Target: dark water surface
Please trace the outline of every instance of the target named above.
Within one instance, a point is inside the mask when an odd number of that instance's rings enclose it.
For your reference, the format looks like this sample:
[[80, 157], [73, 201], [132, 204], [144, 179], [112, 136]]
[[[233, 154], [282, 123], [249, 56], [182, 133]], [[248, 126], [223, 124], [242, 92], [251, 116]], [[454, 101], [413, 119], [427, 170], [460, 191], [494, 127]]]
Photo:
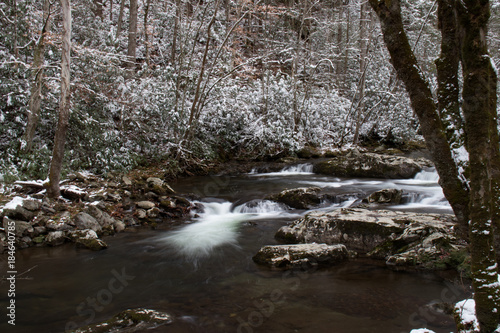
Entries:
[[[34, 248], [17, 251], [16, 263], [18, 272], [30, 271], [16, 280], [16, 327], [6, 325], [7, 283], [3, 281], [0, 303], [2, 309], [1, 332], [62, 332], [68, 327], [102, 321], [128, 308], [144, 307], [171, 313], [177, 318], [173, 324], [147, 331], [153, 332], [408, 332], [414, 328], [426, 327], [439, 333], [455, 331], [451, 319], [433, 310], [430, 305], [437, 302], [456, 302], [467, 296], [459, 286], [451, 284], [435, 274], [398, 272], [387, 269], [379, 262], [357, 260], [327, 269], [312, 271], [285, 271], [273, 270], [255, 265], [251, 258], [262, 245], [275, 244], [274, 234], [279, 228], [301, 215], [304, 211], [288, 211], [264, 201], [255, 201], [282, 189], [300, 186], [320, 186], [333, 193], [371, 192], [380, 188], [397, 187], [413, 193], [409, 203], [396, 209], [450, 212], [432, 174], [420, 175], [421, 179], [406, 181], [366, 180], [345, 180], [309, 174], [300, 169], [298, 174], [248, 175], [237, 177], [195, 177], [170, 184], [179, 192], [193, 192], [205, 199], [205, 211], [199, 217], [169, 225], [163, 224], [156, 230], [137, 228], [105, 239], [110, 248], [99, 252], [77, 249], [70, 245], [53, 248]], [[324, 204], [331, 209], [348, 203]], [[2, 260], [0, 268], [4, 273], [7, 267]]]

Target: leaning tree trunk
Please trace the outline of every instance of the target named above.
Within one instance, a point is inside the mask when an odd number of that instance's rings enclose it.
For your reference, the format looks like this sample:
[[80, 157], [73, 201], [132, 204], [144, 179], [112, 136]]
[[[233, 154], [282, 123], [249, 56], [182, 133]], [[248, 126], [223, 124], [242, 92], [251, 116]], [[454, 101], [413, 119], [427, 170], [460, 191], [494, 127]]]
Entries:
[[47, 195], [51, 198], [57, 198], [60, 194], [60, 186], [59, 186], [63, 160], [67, 129], [68, 129], [70, 105], [70, 61], [71, 39], [71, 7], [70, 0], [61, 0], [63, 23], [62, 50], [61, 73], [61, 91], [59, 107], [59, 117], [54, 140], [53, 154], [49, 171], [49, 181], [46, 185], [47, 191]]
[[498, 159], [497, 99], [497, 76], [489, 56], [486, 37], [488, 20], [490, 16], [489, 1], [480, 1], [464, 0], [457, 5], [459, 22], [461, 29], [461, 56], [464, 78], [462, 95], [463, 99], [463, 108], [467, 137], [467, 145], [469, 153], [471, 198], [470, 221], [470, 242], [471, 264], [476, 312], [481, 332], [492, 332], [496, 330], [499, 323], [500, 290], [498, 283], [498, 271], [494, 248], [493, 222], [498, 210], [496, 195], [499, 193], [493, 188], [498, 185], [497, 163]]
[[24, 132], [21, 145], [21, 151], [27, 153], [31, 151], [34, 137], [40, 114], [42, 88], [43, 84], [44, 70], [45, 36], [49, 29], [51, 20], [50, 13], [50, 4], [49, 0], [44, 0], [43, 13], [44, 11], [44, 25], [43, 25], [40, 37], [34, 51], [33, 61], [31, 71], [32, 80], [31, 84], [29, 106], [27, 123], [25, 132]]
[[399, 77], [403, 82], [410, 97], [412, 107], [418, 117], [423, 135], [440, 178], [440, 183], [446, 198], [449, 202], [458, 220], [458, 226], [462, 235], [466, 237], [468, 227], [467, 223], [469, 214], [467, 201], [468, 193], [466, 188], [459, 178], [459, 173], [450, 148], [443, 125], [438, 114], [431, 90], [420, 69], [403, 27], [401, 12], [400, 0], [370, 0], [370, 4], [379, 17], [386, 45], [391, 57], [391, 61]]

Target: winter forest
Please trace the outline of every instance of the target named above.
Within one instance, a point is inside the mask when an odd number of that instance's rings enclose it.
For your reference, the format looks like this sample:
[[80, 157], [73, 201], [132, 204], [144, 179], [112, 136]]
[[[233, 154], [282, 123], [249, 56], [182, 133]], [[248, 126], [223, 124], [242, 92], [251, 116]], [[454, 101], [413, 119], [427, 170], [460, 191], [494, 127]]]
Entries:
[[[20, 331], [65, 329], [70, 332], [127, 309], [111, 319], [114, 325], [148, 325], [207, 332], [300, 331], [297, 327], [330, 332], [330, 318], [340, 315], [346, 333], [373, 326], [373, 332], [409, 331], [417, 333], [449, 331], [455, 324], [459, 332], [500, 332], [500, 161], [498, 77], [500, 62], [500, 0], [139, 0], [0, 0], [0, 217], [0, 252], [9, 254], [0, 266], [10, 273], [18, 265], [37, 277], [17, 288], [31, 297], [15, 299], [17, 277], [12, 274], [9, 292], [10, 325], [15, 327], [16, 301], [18, 318], [27, 318]], [[71, 268], [58, 275], [68, 283], [44, 285], [58, 269]], [[139, 304], [160, 308], [169, 314], [130, 307]], [[299, 283], [282, 298], [289, 277]], [[55, 309], [56, 314], [41, 323], [47, 309]], [[98, 282], [107, 283], [107, 288], [91, 289]], [[429, 300], [440, 292], [441, 304]], [[97, 257], [81, 248], [106, 254]], [[55, 289], [54, 296], [37, 292]], [[98, 326], [74, 332], [93, 332]]]
[[[378, 141], [398, 145], [420, 139], [419, 126], [413, 114], [408, 97], [389, 60], [377, 16], [366, 1], [154, 1], [130, 1], [74, 0], [72, 4], [71, 101], [64, 170], [88, 170], [99, 173], [128, 169], [151, 160], [167, 160], [180, 164], [215, 160], [268, 158], [293, 153], [305, 146], [328, 148]], [[3, 157], [0, 162], [0, 173], [4, 179], [45, 178], [51, 154], [59, 107], [62, 21], [60, 3], [56, 1], [11, 0], [1, 2], [1, 57], [0, 144]], [[402, 6], [405, 28], [422, 70], [432, 87], [436, 86], [435, 61], [439, 54], [439, 37], [435, 1], [403, 1]], [[494, 62], [499, 63], [499, 3], [492, 2], [489, 42]]]

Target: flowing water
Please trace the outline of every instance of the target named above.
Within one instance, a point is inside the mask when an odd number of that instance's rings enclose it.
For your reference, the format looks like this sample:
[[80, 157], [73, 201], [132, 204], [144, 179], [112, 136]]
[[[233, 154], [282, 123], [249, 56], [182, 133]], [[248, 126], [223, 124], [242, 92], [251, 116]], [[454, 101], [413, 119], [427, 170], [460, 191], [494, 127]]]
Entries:
[[[98, 252], [76, 249], [71, 245], [54, 248], [35, 248], [17, 251], [16, 263], [18, 272], [30, 270], [16, 281], [16, 327], [10, 327], [0, 320], [0, 331], [5, 332], [62, 332], [67, 328], [104, 320], [128, 308], [144, 307], [172, 313], [177, 318], [173, 324], [156, 328], [147, 332], [406, 332], [414, 328], [427, 327], [439, 333], [454, 331], [451, 319], [431, 309], [433, 303], [456, 302], [466, 297], [464, 290], [434, 274], [398, 272], [387, 269], [381, 262], [356, 260], [330, 268], [313, 271], [279, 271], [255, 265], [251, 259], [261, 246], [277, 243], [273, 237], [278, 228], [304, 215], [305, 211], [289, 209], [283, 205], [265, 200], [265, 196], [291, 187], [318, 186], [328, 193], [341, 195], [339, 202], [324, 202], [319, 209], [326, 210], [349, 206], [362, 195], [384, 188], [404, 189], [406, 203], [390, 209], [451, 213], [450, 208], [443, 196], [435, 171], [428, 170], [409, 180], [345, 179], [315, 175], [310, 165], [300, 165], [274, 173], [261, 174], [256, 172], [236, 177], [193, 177], [170, 184], [180, 193], [194, 193], [200, 198], [193, 216], [185, 221], [160, 224], [157, 230], [138, 228], [105, 239], [109, 246], [107, 250]], [[7, 301], [4, 282], [0, 299], [0, 307], [5, 310]], [[4, 273], [7, 266], [2, 262], [0, 267]]]

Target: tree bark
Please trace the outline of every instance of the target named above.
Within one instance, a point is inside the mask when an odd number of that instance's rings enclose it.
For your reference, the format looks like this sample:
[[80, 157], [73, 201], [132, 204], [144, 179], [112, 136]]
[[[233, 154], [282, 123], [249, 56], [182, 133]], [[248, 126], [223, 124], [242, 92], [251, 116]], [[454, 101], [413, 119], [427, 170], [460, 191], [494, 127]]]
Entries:
[[170, 60], [171, 64], [174, 64], [176, 58], [177, 46], [178, 33], [180, 20], [181, 20], [181, 0], [176, 0], [175, 3], [176, 3], [175, 14], [174, 25], [172, 45], [171, 56]]
[[116, 34], [116, 39], [119, 37], [122, 29], [123, 19], [124, 10], [125, 4], [125, 0], [121, 0], [120, 7], [120, 8], [117, 25]]
[[128, 49], [127, 55], [128, 59], [127, 67], [131, 70], [135, 69], [136, 61], [137, 34], [137, 25], [138, 9], [137, 0], [130, 0], [129, 26]]
[[103, 1], [105, 0], [94, 0], [94, 12], [95, 16], [99, 17], [99, 18], [103, 19]]
[[371, 20], [369, 8], [369, 4], [367, 2], [363, 2], [360, 6], [359, 39], [360, 56], [359, 61], [359, 78], [360, 76], [357, 101], [353, 101], [353, 103], [357, 102], [357, 109], [354, 135], [353, 142], [354, 146], [358, 143], [362, 122], [365, 106], [365, 102], [364, 99], [365, 95], [366, 73], [368, 61], [368, 51], [370, 38], [369, 37], [369, 23]]
[[459, 21], [461, 28], [461, 56], [463, 71], [463, 108], [467, 137], [467, 144], [469, 152], [471, 198], [470, 221], [470, 242], [471, 264], [476, 312], [481, 332], [493, 332], [497, 328], [499, 321], [500, 290], [498, 284], [498, 270], [494, 247], [493, 223], [498, 209], [496, 196], [498, 192], [493, 188], [498, 185], [497, 163], [498, 157], [497, 102], [497, 76], [488, 53], [487, 37], [487, 26], [490, 15], [489, 1], [477, 1], [465, 0], [457, 4]]
[[51, 21], [50, 12], [50, 4], [49, 0], [44, 0], [43, 10], [44, 24], [37, 44], [34, 51], [33, 62], [31, 70], [31, 74], [32, 80], [31, 84], [28, 117], [26, 129], [22, 139], [21, 150], [23, 153], [27, 153], [31, 151], [34, 137], [40, 114], [41, 104], [41, 97], [43, 82], [44, 72], [45, 36], [50, 28]]
[[71, 5], [70, 0], [61, 0], [63, 24], [61, 72], [61, 91], [59, 107], [59, 117], [55, 135], [53, 152], [49, 172], [49, 181], [46, 185], [48, 198], [56, 198], [60, 196], [60, 179], [63, 161], [66, 136], [69, 122], [70, 100], [70, 74], [71, 28], [72, 24], [71, 11]]
[[422, 74], [403, 27], [401, 12], [400, 0], [370, 0], [370, 4], [380, 18], [385, 43], [391, 56], [391, 61], [399, 77], [404, 84], [410, 97], [412, 107], [418, 117], [425, 140], [433, 161], [440, 177], [440, 182], [445, 196], [449, 202], [457, 218], [460, 234], [465, 238], [467, 237], [469, 212], [467, 198], [469, 193], [460, 180], [458, 170], [450, 149], [443, 125], [439, 117], [430, 87]]
[[145, 39], [146, 57], [145, 61], [149, 68], [150, 62], [150, 45], [149, 38], [148, 23], [151, 0], [146, 0], [146, 3], [144, 11], [144, 31]]
[[465, 143], [463, 118], [460, 113], [460, 101], [459, 103], [460, 88], [458, 74], [460, 59], [460, 48], [456, 15], [455, 0], [438, 0], [438, 26], [441, 32], [441, 52], [439, 58], [435, 61], [437, 70], [437, 82], [438, 112], [443, 123], [446, 129], [446, 134], [452, 148], [462, 147]]

